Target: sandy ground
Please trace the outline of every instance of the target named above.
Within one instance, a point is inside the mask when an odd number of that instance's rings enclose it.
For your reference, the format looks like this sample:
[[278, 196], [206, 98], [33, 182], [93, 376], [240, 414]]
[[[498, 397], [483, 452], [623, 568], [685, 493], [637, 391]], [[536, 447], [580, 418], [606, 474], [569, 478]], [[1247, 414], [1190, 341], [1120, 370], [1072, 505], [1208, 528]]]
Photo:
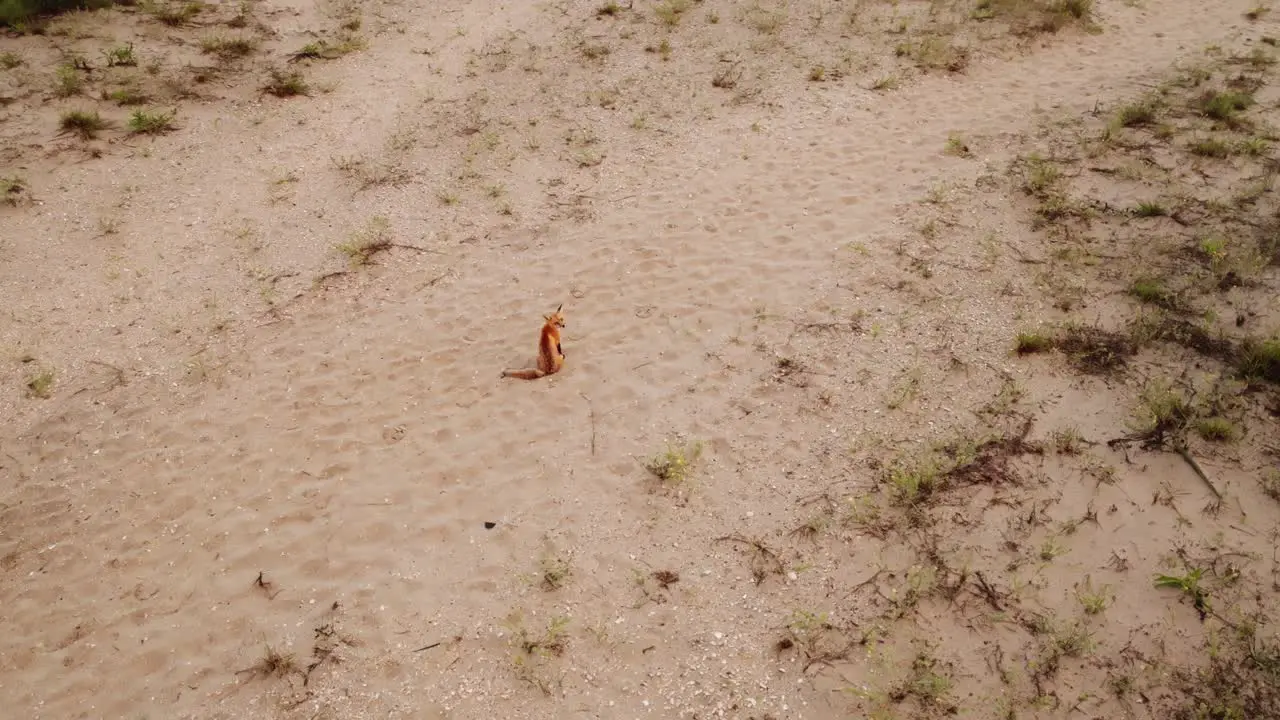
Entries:
[[[1243, 378], [1237, 352], [1148, 344], [1114, 362], [1013, 352], [1015, 335], [1072, 321], [1116, 329], [1136, 312], [1130, 280], [1188, 267], [1241, 281], [1184, 288], [1199, 315], [1242, 342], [1276, 337], [1279, 256], [1212, 251], [1191, 212], [1107, 213], [1106, 209], [1202, 191], [1273, 218], [1266, 122], [1278, 102], [1267, 61], [1278, 26], [1249, 2], [1097, 2], [1093, 20], [1046, 32], [1012, 3], [760, 2], [320, 3], [213, 4], [172, 26], [150, 5], [63, 16], [38, 34], [1, 37], [0, 178], [10, 178], [0, 210], [0, 615], [0, 701], [17, 718], [842, 718], [1217, 717], [1210, 707], [1276, 708], [1280, 699], [1204, 699], [1224, 636], [1273, 649], [1280, 491], [1276, 382], [1264, 367]], [[1196, 160], [1137, 135], [1086, 146], [1124, 103], [1162, 86], [1193, 66], [1255, 72], [1254, 153]], [[1186, 443], [1110, 445], [1168, 387], [1185, 389], [1195, 410], [1176, 428]], [[536, 382], [499, 379], [502, 368], [531, 365], [541, 316], [564, 303], [566, 370]], [[131, 133], [119, 89], [148, 94], [147, 112], [176, 111], [169, 133]], [[94, 108], [112, 122], [90, 139], [58, 131], [61, 114]], [[281, 98], [261, 90], [271, 68], [302, 72], [308, 93]], [[1046, 213], [1062, 182], [1102, 211]], [[1153, 253], [1185, 233], [1210, 259]], [[218, 56], [213, 38], [252, 38], [244, 57]], [[649, 468], [667, 448], [689, 468], [659, 477]], [[1203, 420], [1229, 418], [1231, 442], [1210, 442]], [[110, 66], [104, 50], [130, 43], [137, 65]], [[1127, 122], [1117, 133], [1160, 133], [1168, 124]], [[330, 57], [288, 58], [321, 38]], [[1253, 654], [1239, 673], [1280, 673]], [[1267, 180], [1247, 201], [1229, 187]], [[1156, 586], [1157, 573], [1184, 578], [1182, 589]], [[1186, 309], [1156, 292], [1160, 312]], [[1048, 177], [1040, 155], [1067, 169]]]

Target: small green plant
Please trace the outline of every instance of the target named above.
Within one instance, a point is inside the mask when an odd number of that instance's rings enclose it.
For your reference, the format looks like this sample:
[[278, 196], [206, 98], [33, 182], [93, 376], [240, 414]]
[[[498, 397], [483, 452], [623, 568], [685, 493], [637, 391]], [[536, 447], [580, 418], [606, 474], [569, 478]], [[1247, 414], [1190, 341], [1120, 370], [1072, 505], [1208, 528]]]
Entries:
[[241, 35], [231, 36], [213, 35], [201, 38], [200, 43], [202, 52], [216, 57], [225, 62], [244, 57], [255, 51], [258, 42], [253, 37]]
[[1226, 238], [1219, 236], [1211, 236], [1203, 239], [1200, 243], [1198, 249], [1201, 255], [1210, 262], [1211, 266], [1216, 268], [1226, 259], [1228, 251], [1228, 242]]
[[1104, 611], [1109, 604], [1109, 587], [1104, 587], [1099, 590], [1094, 589], [1090, 578], [1086, 576], [1083, 588], [1077, 588], [1077, 596], [1086, 614], [1091, 615], [1097, 615]]
[[96, 111], [72, 110], [63, 113], [60, 118], [60, 127], [63, 132], [73, 133], [83, 139], [92, 139], [96, 137], [97, 133], [105, 129], [109, 125]]
[[1115, 125], [1126, 128], [1147, 126], [1155, 124], [1157, 117], [1157, 107], [1152, 101], [1143, 101], [1123, 106], [1117, 111], [1114, 121]]
[[1265, 468], [1259, 479], [1259, 483], [1262, 490], [1267, 496], [1275, 500], [1280, 501], [1280, 469], [1274, 468]]
[[54, 94], [60, 98], [66, 98], [79, 94], [83, 88], [83, 80], [79, 70], [74, 64], [65, 63], [58, 66], [55, 70]]
[[1274, 337], [1263, 341], [1250, 337], [1242, 341], [1237, 354], [1236, 365], [1238, 372], [1246, 379], [1252, 381], [1263, 381], [1280, 384], [1280, 338]]
[[701, 455], [703, 445], [699, 440], [684, 446], [669, 445], [665, 451], [645, 461], [644, 466], [655, 478], [665, 485], [677, 486], [685, 483], [691, 472], [693, 465]]
[[1139, 217], [1159, 217], [1168, 215], [1168, 211], [1161, 203], [1154, 201], [1144, 201], [1137, 204], [1132, 213]]
[[622, 9], [620, 5], [612, 0], [604, 4], [597, 8], [596, 15], [602, 17], [613, 17], [619, 15]]
[[539, 566], [539, 583], [544, 590], [551, 591], [557, 590], [563, 587], [573, 573], [570, 561], [566, 558], [548, 553], [541, 560]]
[[1078, 621], [1065, 627], [1050, 628], [1050, 639], [1053, 652], [1068, 657], [1078, 657], [1090, 652], [1094, 646], [1093, 635], [1082, 622]]
[[890, 74], [878, 77], [869, 88], [875, 91], [881, 91], [896, 90], [900, 85], [900, 79], [895, 75]]
[[19, 55], [9, 51], [0, 53], [0, 67], [6, 70], [10, 70], [18, 67], [24, 64], [23, 58]]
[[337, 250], [347, 256], [353, 268], [372, 264], [374, 258], [378, 253], [388, 250], [394, 245], [388, 219], [382, 216], [375, 216], [362, 228], [353, 234], [351, 239], [337, 246]]
[[1269, 143], [1268, 139], [1261, 137], [1252, 137], [1241, 141], [1233, 147], [1234, 152], [1243, 155], [1254, 157], [1265, 155], [1269, 148]]
[[1068, 426], [1068, 427], [1056, 429], [1050, 434], [1050, 438], [1053, 448], [1058, 454], [1071, 455], [1079, 454], [1084, 440], [1075, 426]]
[[19, 176], [15, 176], [0, 177], [0, 202], [7, 205], [14, 206], [18, 206], [28, 192], [28, 187], [26, 181]]
[[1064, 554], [1067, 551], [1055, 537], [1048, 537], [1042, 544], [1039, 550], [1038, 555], [1042, 561], [1049, 562]]
[[151, 99], [146, 93], [133, 86], [125, 86], [112, 91], [103, 91], [103, 99], [112, 101], [118, 105], [123, 106], [141, 105], [146, 103]]
[[930, 457], [907, 463], [896, 463], [889, 469], [888, 476], [890, 498], [897, 505], [912, 506], [931, 497], [940, 488], [943, 469], [935, 458]]
[[972, 153], [966, 141], [959, 135], [953, 133], [948, 137], [944, 152], [949, 155], [965, 158], [972, 156]]
[[684, 14], [692, 7], [692, 0], [663, 0], [654, 10], [655, 14], [661, 23], [669, 27], [673, 27], [679, 24]]
[[1053, 337], [1045, 334], [1034, 332], [1020, 332], [1017, 336], [1015, 343], [1015, 352], [1020, 355], [1035, 354], [1046, 352], [1052, 349], [1055, 343]]
[[285, 97], [304, 96], [310, 94], [310, 88], [300, 72], [294, 71], [285, 71], [278, 69], [271, 69], [268, 81], [264, 87], [265, 91], [277, 97]]
[[1161, 280], [1157, 278], [1146, 277], [1136, 279], [1130, 287], [1130, 294], [1142, 302], [1160, 305], [1170, 302], [1171, 296]]
[[296, 59], [308, 58], [313, 59], [336, 59], [351, 53], [364, 49], [367, 45], [364, 39], [356, 36], [348, 36], [333, 44], [324, 40], [308, 43], [291, 56]]
[[27, 379], [25, 384], [29, 396], [41, 399], [47, 399], [52, 395], [52, 391], [55, 384], [56, 376], [55, 372], [51, 369], [42, 369], [30, 375]]
[[1211, 610], [1208, 593], [1200, 584], [1203, 573], [1203, 568], [1194, 567], [1188, 569], [1187, 573], [1181, 576], [1174, 576], [1161, 574], [1156, 576], [1154, 583], [1157, 588], [1169, 588], [1178, 590], [1192, 599], [1193, 605], [1203, 619]]
[[1230, 90], [1228, 91], [1208, 91], [1199, 98], [1198, 107], [1201, 113], [1207, 117], [1229, 124], [1236, 122], [1238, 113], [1251, 107], [1254, 103], [1253, 95], [1243, 92]]
[[[610, 46], [599, 43], [585, 43], [579, 47], [579, 51], [585, 59], [594, 60], [600, 60], [606, 58], [611, 52]], [[669, 54], [671, 46], [667, 43], [667, 53]], [[664, 38], [663, 42], [668, 42]]]
[[130, 43], [126, 45], [114, 47], [108, 50], [104, 51], [107, 67], [115, 67], [119, 66], [130, 67], [137, 65], [137, 60], [133, 50], [133, 44]]
[[927, 653], [921, 652], [914, 657], [909, 674], [888, 690], [888, 699], [900, 701], [910, 697], [923, 706], [940, 708], [944, 714], [950, 714], [954, 707], [946, 702], [946, 697], [951, 690], [953, 683], [952, 679], [940, 669], [938, 661]]
[[145, 0], [138, 4], [143, 11], [149, 14], [162, 23], [174, 27], [183, 25], [189, 22], [204, 9], [203, 2], [194, 1], [190, 2], [170, 2], [166, 0]]
[[1033, 153], [1025, 159], [1024, 189], [1030, 194], [1041, 199], [1048, 197], [1051, 191], [1055, 190], [1062, 177], [1061, 170], [1051, 161], [1044, 158], [1037, 153]]
[[1215, 416], [1197, 420], [1194, 426], [1196, 431], [1203, 439], [1213, 442], [1229, 443], [1237, 440], [1239, 433], [1235, 425], [1225, 418]]
[[1219, 159], [1225, 158], [1231, 156], [1236, 148], [1232, 143], [1222, 139], [1210, 137], [1212, 138], [1204, 138], [1193, 141], [1189, 146], [1189, 150], [1194, 154], [1203, 157]]
[[827, 77], [827, 72], [825, 67], [821, 65], [815, 65], [810, 68], [808, 79], [811, 82], [823, 82]]
[[128, 122], [128, 127], [133, 134], [145, 134], [156, 135], [165, 133], [175, 129], [173, 120], [176, 115], [176, 109], [169, 112], [149, 112], [142, 109], [136, 109], [131, 115]]
[[1177, 436], [1195, 416], [1195, 411], [1183, 395], [1179, 392], [1166, 380], [1157, 379], [1150, 382], [1142, 389], [1138, 405], [1135, 410], [1133, 428], [1140, 432], [1162, 437], [1169, 435]]

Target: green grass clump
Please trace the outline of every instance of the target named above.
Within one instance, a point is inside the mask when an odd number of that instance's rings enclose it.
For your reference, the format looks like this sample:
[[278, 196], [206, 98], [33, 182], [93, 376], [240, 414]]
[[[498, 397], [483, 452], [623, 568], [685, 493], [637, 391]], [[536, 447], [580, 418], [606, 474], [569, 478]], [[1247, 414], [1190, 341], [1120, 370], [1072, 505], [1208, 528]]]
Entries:
[[78, 69], [69, 62], [58, 66], [55, 70], [54, 93], [58, 98], [66, 98], [79, 94], [83, 88], [83, 79]]
[[1142, 217], [1157, 217], [1166, 216], [1168, 213], [1167, 209], [1161, 204], [1155, 201], [1146, 201], [1138, 203], [1133, 212], [1135, 216]]
[[661, 23], [669, 27], [673, 27], [679, 24], [683, 16], [692, 6], [692, 0], [663, 0], [654, 10], [655, 14]]
[[686, 446], [669, 445], [665, 451], [645, 461], [644, 466], [652, 475], [665, 485], [682, 485], [688, 478], [693, 465], [701, 454], [702, 446], [700, 442], [695, 442]]
[[256, 39], [246, 36], [233, 36], [213, 35], [201, 39], [200, 43], [202, 52], [216, 57], [223, 61], [229, 61], [244, 57], [252, 53], [257, 47]]
[[1213, 442], [1221, 442], [1225, 443], [1234, 442], [1238, 437], [1238, 432], [1236, 428], [1229, 420], [1219, 417], [1209, 417], [1200, 419], [1195, 422], [1195, 430], [1203, 439]]
[[1275, 383], [1280, 383], [1280, 338], [1273, 338], [1261, 341], [1254, 338], [1248, 338], [1242, 342], [1236, 365], [1241, 375], [1250, 380], [1259, 380]]
[[1220, 159], [1231, 156], [1235, 150], [1235, 146], [1231, 143], [1225, 140], [1218, 138], [1204, 138], [1192, 142], [1189, 146], [1189, 150], [1194, 154], [1199, 156]]
[[1115, 123], [1121, 127], [1139, 127], [1153, 125], [1157, 118], [1157, 109], [1154, 103], [1147, 101], [1143, 101], [1121, 107], [1116, 114]]
[[0, 177], [0, 203], [12, 206], [17, 206], [28, 192], [28, 187], [26, 181], [21, 177], [14, 175], [15, 176]]
[[30, 23], [37, 18], [55, 15], [72, 11], [106, 8], [112, 5], [111, 0], [0, 0], [0, 27], [7, 27], [21, 31], [27, 29]]
[[170, 2], [166, 0], [143, 0], [139, 5], [141, 9], [163, 24], [175, 27], [183, 25], [189, 22], [204, 9], [204, 4], [198, 1], [182, 2]]
[[1200, 97], [1198, 104], [1199, 109], [1202, 114], [1212, 119], [1224, 122], [1230, 122], [1235, 121], [1239, 112], [1249, 109], [1255, 103], [1252, 95], [1238, 91], [1209, 91]]
[[137, 65], [137, 59], [133, 49], [133, 43], [126, 44], [128, 45], [117, 46], [105, 51], [104, 51], [107, 67], [133, 67]]
[[1046, 352], [1052, 349], [1054, 345], [1054, 340], [1051, 336], [1040, 333], [1030, 332], [1020, 332], [1017, 336], [1015, 343], [1015, 351], [1020, 355], [1034, 354]]
[[1154, 304], [1166, 304], [1170, 298], [1170, 293], [1158, 278], [1139, 278], [1130, 286], [1130, 293], [1136, 298], [1143, 302]]
[[55, 383], [55, 374], [53, 370], [45, 369], [37, 372], [29, 376], [26, 382], [26, 388], [29, 396], [41, 399], [46, 399], [50, 397]]
[[176, 114], [176, 110], [167, 113], [161, 112], [149, 112], [142, 109], [137, 109], [131, 114], [128, 125], [131, 132], [137, 134], [149, 134], [153, 135], [165, 133], [174, 129], [173, 120]]
[[364, 49], [367, 44], [364, 39], [354, 36], [349, 36], [335, 43], [322, 40], [306, 44], [291, 56], [295, 59], [335, 59], [356, 51]]
[[60, 127], [63, 132], [73, 133], [83, 139], [92, 139], [96, 137], [97, 133], [107, 127], [108, 123], [95, 111], [72, 110], [63, 113], [60, 119]]
[[299, 71], [287, 72], [274, 68], [270, 73], [268, 81], [264, 88], [265, 91], [277, 97], [288, 97], [309, 95], [311, 89]]
[[102, 95], [104, 100], [109, 100], [121, 106], [125, 106], [142, 105], [149, 101], [149, 96], [144, 92], [133, 86], [125, 86], [112, 91], [104, 91]]

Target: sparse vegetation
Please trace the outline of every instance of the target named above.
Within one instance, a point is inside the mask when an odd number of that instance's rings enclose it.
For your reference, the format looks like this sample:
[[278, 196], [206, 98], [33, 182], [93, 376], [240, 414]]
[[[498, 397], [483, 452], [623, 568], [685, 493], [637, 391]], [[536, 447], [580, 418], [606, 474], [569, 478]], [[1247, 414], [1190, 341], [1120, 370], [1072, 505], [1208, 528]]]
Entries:
[[1280, 468], [1264, 468], [1258, 481], [1264, 494], [1280, 503]]
[[126, 86], [110, 91], [103, 91], [103, 100], [109, 100], [121, 106], [130, 106], [143, 105], [150, 101], [150, 96], [146, 93], [138, 88], [133, 86]]
[[40, 369], [28, 376], [26, 383], [27, 392], [30, 397], [44, 399], [51, 397], [56, 378], [55, 372], [51, 369]]
[[362, 50], [368, 45], [364, 39], [353, 35], [348, 35], [341, 38], [336, 42], [331, 42], [322, 39], [305, 45], [290, 56], [295, 60], [304, 58], [329, 60], [339, 58], [351, 53]]
[[58, 66], [55, 71], [54, 94], [60, 98], [65, 98], [80, 94], [84, 85], [80, 70], [74, 64], [65, 63]]
[[133, 50], [133, 43], [114, 47], [104, 51], [104, 55], [107, 67], [132, 67], [137, 65], [137, 60]]
[[22, 177], [14, 176], [0, 177], [0, 202], [10, 206], [18, 206], [28, 194], [29, 190], [27, 183]]
[[131, 133], [156, 135], [171, 131], [175, 128], [173, 120], [176, 115], [176, 110], [168, 112], [149, 112], [138, 108], [131, 115], [128, 122]]
[[264, 87], [264, 91], [278, 97], [285, 97], [304, 96], [310, 94], [310, 87], [300, 72], [292, 71], [287, 72], [279, 69], [271, 69], [268, 81]]
[[661, 0], [654, 9], [655, 14], [661, 23], [669, 27], [674, 27], [680, 23], [686, 13], [692, 6], [692, 0]]
[[82, 139], [86, 140], [95, 138], [99, 132], [109, 127], [107, 121], [102, 118], [97, 111], [72, 110], [63, 113], [60, 119], [60, 127], [63, 132], [75, 134]]
[[196, 0], [191, 1], [171, 0], [143, 0], [137, 4], [141, 9], [163, 24], [175, 27], [185, 25], [193, 20], [204, 8], [204, 4]]
[[245, 35], [235, 35], [231, 36], [219, 35], [212, 35], [201, 39], [200, 46], [203, 53], [213, 55], [223, 61], [229, 61], [241, 58], [251, 54], [257, 49], [257, 41], [253, 37]]
[[375, 216], [362, 228], [352, 235], [351, 239], [339, 245], [337, 249], [349, 258], [351, 264], [357, 267], [371, 264], [376, 255], [393, 247], [392, 236], [388, 219], [382, 216]]
[[1208, 417], [1197, 420], [1195, 424], [1195, 430], [1203, 439], [1214, 442], [1235, 442], [1238, 437], [1238, 432], [1234, 424], [1222, 417]]
[[1017, 336], [1015, 344], [1015, 350], [1019, 355], [1036, 354], [1046, 352], [1054, 348], [1054, 337], [1036, 332], [1020, 332]]
[[669, 445], [664, 452], [645, 461], [644, 466], [647, 471], [663, 485], [672, 486], [679, 486], [684, 484], [688, 479], [692, 471], [692, 467], [700, 457], [702, 450], [702, 442], [697, 441], [683, 445]]

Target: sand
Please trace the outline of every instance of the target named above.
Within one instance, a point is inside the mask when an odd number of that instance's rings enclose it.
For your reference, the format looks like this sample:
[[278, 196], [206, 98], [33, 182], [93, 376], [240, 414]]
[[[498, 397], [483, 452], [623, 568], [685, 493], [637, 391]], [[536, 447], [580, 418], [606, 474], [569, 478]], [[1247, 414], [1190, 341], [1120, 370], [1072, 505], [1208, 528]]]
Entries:
[[[1049, 124], [1125, 100], [1213, 44], [1234, 49], [1276, 30], [1273, 17], [1245, 18], [1250, 2], [1098, 2], [1098, 32], [1073, 27], [1023, 40], [1002, 23], [967, 20], [968, 3], [928, 20], [928, 3], [691, 3], [674, 27], [648, 1], [600, 14], [596, 3], [250, 4], [247, 30], [216, 29], [241, 10], [216, 3], [184, 27], [166, 27], [133, 7], [59, 19], [66, 32], [0, 39], [26, 62], [0, 76], [3, 177], [22, 176], [28, 188], [0, 211], [0, 411], [6, 419], [0, 442], [0, 699], [15, 717], [46, 718], [771, 718], [898, 717], [1158, 717], [1183, 700], [1158, 682], [1208, 636], [1193, 607], [1149, 581], [1176, 548], [1215, 549], [1261, 589], [1272, 583], [1279, 504], [1257, 489], [1278, 422], [1251, 410], [1248, 440], [1203, 462], [1229, 497], [1221, 513], [1199, 512], [1211, 495], [1177, 454], [1111, 449], [1150, 368], [1118, 380], [1078, 375], [1061, 358], [1020, 358], [1009, 350], [1019, 329], [1066, 317], [1037, 286], [1039, 237], [1005, 171]], [[1108, 483], [1092, 481], [1090, 461], [1047, 452], [1014, 459], [1015, 490], [977, 484], [945, 499], [933, 535], [905, 519], [884, 529], [857, 514], [858, 499], [883, 486], [891, 457], [980, 426], [1018, 435], [1023, 415], [981, 413], [1015, 384], [1035, 441], [1070, 425], [1094, 443], [1086, 454], [1116, 472]], [[222, 68], [191, 97], [169, 97], [177, 129], [154, 137], [126, 134], [127, 110], [95, 97], [112, 82], [97, 49], [132, 39], [144, 77]], [[1040, 678], [1023, 627], [991, 618], [1023, 608], [1074, 618], [1086, 584], [1110, 592], [1087, 653], [1066, 654], [1056, 678]], [[258, 92], [265, 71], [321, 33], [362, 37], [366, 47], [334, 59], [298, 60], [312, 94], [285, 99]], [[541, 316], [564, 303], [566, 370], [536, 382], [500, 379], [502, 368], [532, 365]], [[954, 19], [966, 67], [925, 71], [893, 48]], [[68, 100], [47, 92], [59, 52], [70, 47], [92, 60], [91, 89]], [[60, 111], [95, 106], [117, 123], [92, 141], [56, 135]], [[215, 30], [262, 38], [250, 57], [222, 66], [196, 44]], [[657, 452], [699, 444], [686, 481], [662, 483], [645, 466]], [[940, 539], [966, 590], [922, 560]], [[1127, 666], [1147, 701], [1107, 685]], [[1258, 332], [1276, 332], [1275, 306], [1259, 300]], [[963, 135], [969, 156], [944, 151], [950, 134]], [[1108, 308], [1103, 298], [1078, 314], [1092, 320]]]

